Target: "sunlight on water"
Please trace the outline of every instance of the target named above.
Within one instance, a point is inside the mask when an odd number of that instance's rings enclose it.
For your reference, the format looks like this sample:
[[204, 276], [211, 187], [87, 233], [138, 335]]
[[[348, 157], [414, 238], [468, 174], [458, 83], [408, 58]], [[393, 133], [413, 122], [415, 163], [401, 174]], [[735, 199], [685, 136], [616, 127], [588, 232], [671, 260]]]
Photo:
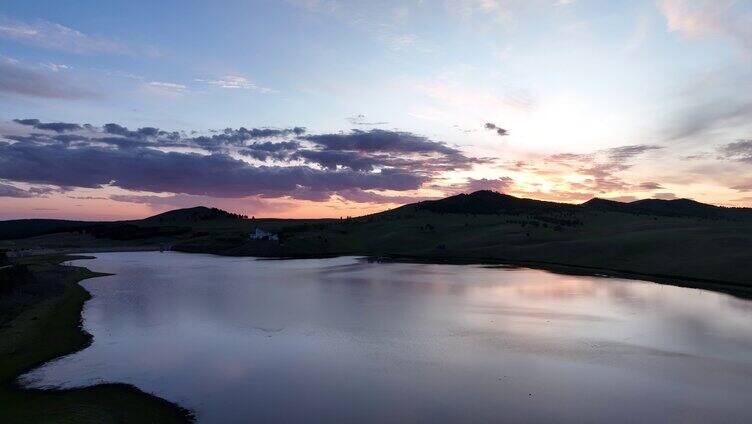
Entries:
[[82, 282], [94, 297], [84, 307], [84, 326], [95, 338], [90, 348], [50, 363], [23, 376], [24, 383], [36, 387], [76, 387], [105, 381], [130, 383], [196, 411], [200, 422], [284, 421], [327, 422], [606, 422], [751, 422], [752, 411], [752, 303], [717, 293], [629, 280], [559, 275], [536, 270], [487, 268], [479, 266], [371, 263], [355, 258], [277, 261], [172, 253], [136, 252], [96, 254], [97, 259], [77, 262], [96, 271], [117, 274]]

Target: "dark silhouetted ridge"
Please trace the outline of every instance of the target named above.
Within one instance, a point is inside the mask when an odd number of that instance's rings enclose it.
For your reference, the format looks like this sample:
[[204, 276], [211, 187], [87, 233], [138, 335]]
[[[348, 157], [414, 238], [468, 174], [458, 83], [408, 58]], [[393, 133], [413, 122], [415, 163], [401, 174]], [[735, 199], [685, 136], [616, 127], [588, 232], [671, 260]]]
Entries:
[[628, 203], [605, 199], [595, 197], [581, 204], [581, 207], [594, 210], [608, 211], [617, 212], [630, 213], [632, 210]]
[[724, 208], [712, 205], [702, 203], [688, 199], [663, 200], [657, 199], [645, 199], [632, 202], [629, 205], [640, 211], [650, 212], [657, 215], [676, 216], [718, 217], [734, 210], [730, 208]]
[[246, 218], [238, 214], [231, 213], [221, 209], [199, 206], [190, 208], [178, 209], [162, 213], [142, 220], [141, 222], [150, 224], [159, 223], [175, 223], [209, 221], [220, 220], [233, 220]]
[[[225, 211], [221, 209], [201, 206], [169, 211], [140, 220], [113, 221], [107, 222], [94, 222], [48, 219], [27, 219], [0, 221], [0, 240], [9, 239], [19, 239], [65, 232], [85, 232], [96, 237], [123, 240], [182, 234], [188, 231], [187, 226], [196, 223], [225, 220], [229, 221], [246, 219], [245, 216]], [[155, 230], [154, 227], [164, 227], [160, 230]]]
[[752, 218], [752, 211], [748, 208], [729, 208], [706, 204], [689, 199], [664, 200], [660, 199], [647, 199], [630, 202], [620, 202], [606, 199], [594, 198], [580, 205], [587, 209], [635, 214], [674, 217], [689, 217], [715, 219], [737, 219]]
[[647, 199], [630, 202], [622, 202], [598, 198], [594, 198], [580, 205], [576, 205], [522, 198], [487, 190], [483, 190], [467, 194], [461, 194], [437, 200], [425, 201], [405, 206], [401, 209], [423, 210], [438, 213], [481, 214], [505, 214], [518, 215], [522, 214], [535, 215], [562, 212], [573, 212], [587, 210], [614, 212], [641, 215], [648, 215], [672, 217], [688, 217], [714, 219], [752, 219], [752, 209], [746, 208], [732, 208], [716, 206], [702, 203], [689, 199], [662, 200], [658, 199]]
[[418, 210], [424, 210], [439, 213], [488, 214], [533, 214], [564, 211], [572, 211], [578, 208], [574, 205], [521, 198], [488, 190], [484, 190], [466, 194], [461, 194], [437, 200], [419, 202], [410, 206]]
[[52, 219], [21, 219], [15, 220], [0, 221], [0, 240], [7, 239], [12, 239], [25, 238], [49, 234], [76, 230], [83, 226], [91, 224], [90, 222]]

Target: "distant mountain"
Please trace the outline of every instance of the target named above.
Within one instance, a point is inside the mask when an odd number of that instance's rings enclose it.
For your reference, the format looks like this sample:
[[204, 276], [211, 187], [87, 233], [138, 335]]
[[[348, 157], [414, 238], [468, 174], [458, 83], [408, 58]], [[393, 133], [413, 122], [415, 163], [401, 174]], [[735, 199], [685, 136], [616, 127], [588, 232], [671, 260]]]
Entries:
[[[490, 191], [480, 191], [437, 200], [418, 202], [380, 213], [351, 219], [268, 219], [250, 220], [222, 210], [203, 207], [174, 210], [137, 221], [97, 222], [43, 220], [21, 220], [0, 222], [0, 238], [40, 237], [29, 240], [14, 240], [0, 244], [13, 249], [75, 248], [81, 250], [143, 246], [159, 249], [163, 246], [172, 250], [238, 256], [281, 257], [314, 257], [347, 255], [445, 261], [472, 261], [541, 266], [576, 266], [586, 270], [619, 274], [623, 272], [681, 281], [724, 282], [720, 285], [710, 284], [717, 289], [752, 296], [752, 209], [718, 207], [686, 199], [621, 202], [596, 198], [579, 205], [526, 199]], [[278, 240], [253, 240], [247, 235], [258, 227], [279, 235]]]
[[[200, 206], [191, 208], [173, 210], [140, 220], [112, 221], [103, 222], [44, 219], [27, 219], [0, 221], [0, 240], [27, 238], [57, 233], [78, 231], [83, 232], [99, 237], [121, 240], [173, 235], [185, 233], [192, 224], [220, 221], [230, 222], [244, 219], [244, 216], [228, 212], [221, 209]], [[160, 231], [155, 231], [155, 227], [165, 227]]]
[[752, 208], [733, 208], [721, 207], [702, 203], [689, 199], [662, 200], [658, 199], [647, 199], [630, 202], [622, 202], [598, 198], [594, 198], [579, 205], [536, 200], [517, 197], [487, 190], [483, 190], [467, 194], [461, 194], [437, 200], [425, 201], [407, 205], [396, 210], [403, 210], [428, 211], [436, 213], [449, 213], [487, 215], [500, 214], [519, 215], [523, 214], [534, 215], [557, 213], [571, 213], [579, 211], [602, 211], [615, 212], [638, 215], [648, 215], [672, 217], [688, 217], [714, 219], [752, 219]]
[[[734, 220], [752, 220], [752, 208], [727, 208], [702, 203], [687, 199], [666, 200], [650, 199], [624, 202], [595, 198], [578, 205], [522, 198], [487, 190], [465, 194], [460, 194], [442, 199], [410, 204], [375, 215], [386, 215], [408, 211], [426, 211], [439, 214], [503, 215], [527, 215], [540, 220], [545, 216], [557, 215], [559, 219], [577, 219], [573, 214], [589, 211], [617, 212], [625, 214]], [[189, 229], [207, 225], [235, 226], [235, 221], [241, 222], [247, 217], [220, 209], [200, 206], [169, 211], [140, 220], [107, 222], [96, 222], [44, 219], [29, 219], [0, 221], [0, 239], [18, 239], [63, 232], [80, 231], [99, 237], [118, 239], [153, 236], [166, 236], [186, 233]], [[154, 227], [165, 227], [157, 232]]]
[[737, 219], [752, 218], [752, 209], [746, 208], [726, 208], [702, 203], [689, 199], [662, 200], [658, 199], [647, 199], [630, 202], [620, 202], [606, 199], [594, 198], [580, 205], [586, 209], [645, 215], [650, 215], [676, 217], [689, 217], [715, 219]]
[[15, 239], [32, 237], [42, 235], [75, 230], [83, 226], [92, 224], [91, 222], [66, 220], [46, 219], [20, 219], [14, 220], [0, 221], [0, 240], [5, 239]]
[[244, 219], [245, 217], [241, 215], [232, 213], [218, 208], [210, 208], [202, 206], [173, 210], [149, 217], [139, 221], [145, 224], [182, 224], [194, 222], [225, 220], [235, 220]]
[[581, 204], [582, 207], [590, 209], [608, 211], [628, 213], [629, 209], [628, 203], [624, 202], [617, 201], [599, 198], [595, 197]]
[[573, 211], [578, 210], [576, 205], [520, 198], [488, 190], [482, 190], [467, 194], [461, 194], [437, 200], [425, 201], [404, 206], [403, 208], [428, 211], [436, 213], [453, 213], [487, 215], [492, 214], [535, 214], [552, 212]]

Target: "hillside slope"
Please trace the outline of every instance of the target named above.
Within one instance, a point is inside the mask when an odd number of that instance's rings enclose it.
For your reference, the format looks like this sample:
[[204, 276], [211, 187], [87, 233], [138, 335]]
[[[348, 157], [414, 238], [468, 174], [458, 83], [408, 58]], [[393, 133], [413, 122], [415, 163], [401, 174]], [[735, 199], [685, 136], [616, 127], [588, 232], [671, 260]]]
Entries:
[[53, 219], [20, 219], [12, 220], [0, 221], [0, 240], [27, 238], [47, 234], [69, 231], [91, 223], [84, 221], [61, 220]]
[[[372, 215], [348, 219], [292, 220], [276, 219], [247, 219], [218, 210], [197, 208], [172, 211], [139, 221], [100, 224], [104, 229], [52, 234], [2, 242], [0, 248], [51, 248], [72, 251], [89, 251], [108, 248], [123, 249], [135, 247], [246, 256], [289, 257], [316, 257], [338, 255], [360, 255], [433, 261], [464, 261], [513, 263], [540, 266], [568, 265], [612, 273], [627, 272], [637, 275], [660, 276], [675, 281], [689, 281], [724, 284], [736, 290], [752, 290], [752, 210], [739, 208], [729, 209], [686, 200], [658, 201], [650, 200], [625, 203], [596, 199], [577, 205], [523, 199], [488, 191], [483, 191], [432, 201], [415, 203]], [[254, 240], [248, 235], [257, 228], [277, 233], [280, 240]]]

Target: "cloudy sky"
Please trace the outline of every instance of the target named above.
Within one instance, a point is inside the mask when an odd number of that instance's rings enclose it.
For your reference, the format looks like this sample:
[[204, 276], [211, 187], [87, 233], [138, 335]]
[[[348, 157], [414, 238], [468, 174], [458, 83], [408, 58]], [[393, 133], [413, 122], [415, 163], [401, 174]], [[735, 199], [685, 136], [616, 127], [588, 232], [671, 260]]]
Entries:
[[0, 219], [26, 217], [105, 219], [142, 217], [161, 210], [204, 204], [256, 216], [331, 217], [366, 214], [418, 200], [483, 189], [548, 200], [580, 202], [596, 196], [620, 200], [687, 197], [719, 205], [752, 206], [752, 0], [419, 0], [381, 1], [333, 0], [76, 2], [7, 0], [0, 3]]

